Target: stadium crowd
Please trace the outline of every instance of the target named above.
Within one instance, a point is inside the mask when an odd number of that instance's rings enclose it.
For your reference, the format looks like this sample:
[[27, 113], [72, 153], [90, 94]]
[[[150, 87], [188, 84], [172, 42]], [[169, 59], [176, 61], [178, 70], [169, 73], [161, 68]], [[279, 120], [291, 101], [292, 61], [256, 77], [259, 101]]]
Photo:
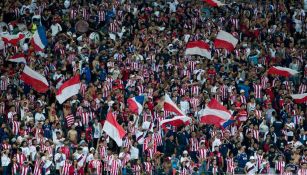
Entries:
[[[306, 103], [296, 103], [289, 95], [307, 93], [307, 33], [306, 0], [259, 0], [227, 2], [222, 6], [214, 7], [200, 0], [141, 1], [133, 0], [2, 0], [0, 4], [1, 26], [0, 35], [24, 33], [26, 37], [16, 46], [0, 41], [0, 125], [1, 175], [118, 175], [157, 175], [239, 174], [258, 174], [307, 175], [307, 136]], [[229, 109], [236, 121], [225, 128], [200, 122], [199, 113], [213, 97]], [[39, 93], [30, 86], [21, 81], [19, 77], [25, 64], [7, 61], [16, 54], [24, 54], [27, 65], [46, 77], [50, 86], [46, 93]], [[175, 114], [163, 109], [163, 98], [166, 93], [170, 95], [172, 99], [184, 113], [193, 119], [190, 125], [179, 127], [168, 126], [165, 130], [159, 124], [163, 119], [172, 118]], [[56, 91], [62, 83], [77, 74], [81, 74], [81, 85], [80, 92], [60, 105], [56, 99]], [[128, 132], [124, 137], [122, 146], [118, 146], [102, 129], [107, 115], [110, 111], [116, 118], [117, 122]], [[187, 42], [200, 40], [208, 43], [212, 52], [212, 60], [196, 55], [184, 55]], [[234, 51], [214, 48], [213, 41], [220, 30], [227, 31], [239, 40]], [[46, 32], [48, 44], [43, 51], [36, 52], [31, 41], [31, 35], [42, 25]], [[146, 99], [142, 113], [138, 116], [130, 111], [127, 104], [127, 99], [139, 95], [145, 95]], [[287, 67], [300, 72], [296, 75], [287, 77], [268, 74], [267, 70], [273, 66]]]

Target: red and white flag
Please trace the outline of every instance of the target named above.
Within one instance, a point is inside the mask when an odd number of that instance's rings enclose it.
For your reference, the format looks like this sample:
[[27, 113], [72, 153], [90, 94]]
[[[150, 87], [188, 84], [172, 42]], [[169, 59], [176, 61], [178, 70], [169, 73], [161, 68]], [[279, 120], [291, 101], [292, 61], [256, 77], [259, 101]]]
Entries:
[[194, 41], [187, 43], [187, 44], [185, 52], [186, 55], [199, 55], [205, 57], [209, 59], [211, 59], [211, 52], [209, 44], [206, 43], [202, 41]]
[[163, 120], [160, 122], [160, 126], [165, 129], [166, 129], [166, 125], [169, 125], [177, 127], [185, 125], [183, 126], [185, 126], [190, 124], [192, 120], [190, 117], [184, 116], [176, 116], [170, 119], [167, 119]]
[[25, 38], [25, 35], [21, 33], [20, 33], [16, 35], [6, 35], [2, 36], [2, 41], [3, 39], [4, 43], [8, 44], [9, 43], [15, 46], [18, 45], [19, 41], [20, 41]]
[[304, 94], [292, 94], [291, 96], [294, 100], [296, 103], [303, 103], [307, 102], [307, 93], [302, 93]]
[[171, 112], [173, 112], [177, 114], [179, 116], [186, 116], [183, 111], [180, 110], [174, 102], [173, 102], [168, 94], [165, 94], [164, 101], [164, 110]]
[[226, 121], [227, 121], [232, 118], [230, 117], [232, 116], [229, 110], [218, 102], [214, 97], [208, 104], [204, 110], [203, 108], [200, 112], [200, 121], [201, 123], [212, 124], [219, 126]]
[[26, 63], [25, 55], [23, 54], [17, 54], [13, 56], [9, 59], [7, 60], [11, 62], [22, 63]]
[[238, 42], [238, 39], [237, 39], [231, 34], [225, 31], [221, 30], [220, 30], [214, 42], [215, 49], [216, 48], [223, 48], [229, 51], [233, 51], [235, 48]]
[[33, 70], [29, 67], [26, 64], [24, 68], [24, 69], [20, 76], [20, 79], [26, 84], [32, 86], [32, 88], [36, 90], [37, 92], [44, 93], [49, 89], [49, 85], [47, 80], [44, 76], [37, 72]]
[[210, 6], [215, 7], [219, 7], [225, 5], [225, 4], [217, 0], [204, 0], [204, 2], [208, 3]]
[[113, 139], [116, 143], [118, 146], [122, 146], [123, 140], [122, 140], [126, 133], [122, 126], [117, 122], [112, 112], [109, 112], [107, 115], [107, 117], [103, 127], [103, 131], [105, 131], [107, 135]]
[[69, 98], [79, 93], [80, 87], [81, 86], [80, 81], [80, 75], [76, 75], [69, 80], [63, 83], [60, 87], [57, 92], [56, 98], [60, 104], [61, 104]]
[[288, 77], [292, 76], [300, 72], [297, 71], [289, 68], [277, 66], [274, 66], [268, 69], [268, 74], [273, 74], [281, 76]]

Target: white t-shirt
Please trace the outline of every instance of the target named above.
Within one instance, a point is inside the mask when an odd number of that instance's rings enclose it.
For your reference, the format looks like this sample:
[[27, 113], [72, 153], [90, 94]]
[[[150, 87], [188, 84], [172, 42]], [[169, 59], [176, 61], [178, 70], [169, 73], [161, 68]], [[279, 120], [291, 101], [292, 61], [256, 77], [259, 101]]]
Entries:
[[247, 171], [247, 175], [252, 175], [256, 174], [256, 167], [255, 163], [248, 162], [246, 163]]
[[57, 35], [58, 33], [62, 31], [62, 28], [60, 24], [56, 23], [57, 24], [52, 24], [50, 28], [51, 28], [51, 33], [53, 37]]
[[10, 163], [10, 158], [5, 154], [4, 153], [1, 157], [1, 166], [8, 166]]
[[139, 149], [135, 147], [131, 146], [130, 150], [131, 156], [130, 155], [131, 160], [138, 159], [139, 153]]
[[63, 166], [66, 159], [66, 155], [62, 153], [56, 153], [54, 158], [55, 160], [56, 165], [56, 169], [59, 170], [61, 166]]

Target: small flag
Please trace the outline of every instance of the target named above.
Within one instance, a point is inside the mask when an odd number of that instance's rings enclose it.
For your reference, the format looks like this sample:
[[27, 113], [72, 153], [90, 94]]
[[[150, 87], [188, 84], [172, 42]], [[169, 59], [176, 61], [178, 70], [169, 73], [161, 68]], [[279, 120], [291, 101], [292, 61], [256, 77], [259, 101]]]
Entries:
[[25, 56], [24, 54], [17, 54], [8, 59], [8, 61], [12, 62], [21, 63], [25, 63], [26, 65], [26, 61]]
[[30, 67], [26, 66], [25, 66], [23, 71], [20, 76], [20, 79], [24, 81], [25, 83], [29, 85], [38, 92], [43, 93], [44, 93], [49, 89], [49, 85], [47, 80], [44, 76], [37, 72], [31, 69]]
[[209, 59], [211, 59], [211, 53], [210, 46], [206, 43], [202, 41], [192, 41], [194, 42], [189, 42], [186, 47], [185, 54], [188, 55], [199, 55], [205, 57]]
[[268, 69], [268, 74], [273, 74], [286, 77], [292, 76], [300, 72], [297, 71], [289, 68], [277, 66], [274, 66]]
[[76, 75], [69, 80], [63, 83], [60, 87], [57, 92], [56, 98], [60, 104], [61, 104], [69, 98], [79, 93], [80, 87], [81, 87], [80, 80], [80, 75]]
[[109, 112], [107, 115], [107, 117], [103, 127], [103, 131], [105, 131], [107, 135], [111, 137], [116, 143], [119, 147], [122, 146], [122, 139], [126, 134], [125, 130], [123, 128], [116, 120], [112, 112]]
[[2, 36], [2, 41], [3, 39], [4, 43], [8, 44], [9, 43], [15, 46], [17, 46], [21, 40], [25, 38], [25, 35], [21, 33], [20, 33], [16, 35], [6, 35]]
[[177, 114], [179, 116], [186, 116], [183, 111], [180, 110], [177, 106], [171, 99], [168, 94], [165, 94], [164, 101], [164, 110], [171, 112], [173, 112]]
[[39, 26], [37, 30], [35, 32], [33, 36], [32, 35], [31, 43], [33, 46], [36, 52], [37, 51], [43, 51], [47, 45], [48, 43], [48, 41], [46, 35], [45, 29], [41, 26]]
[[127, 101], [130, 111], [132, 112], [140, 115], [143, 109], [143, 105], [145, 100], [145, 96], [136, 96], [132, 98], [129, 98]]
[[205, 109], [201, 110], [200, 113], [200, 121], [201, 123], [212, 124], [219, 126], [223, 123], [229, 120], [232, 116], [229, 110], [218, 102], [217, 100], [213, 98], [208, 104]]
[[307, 93], [302, 93], [304, 94], [293, 94], [290, 96], [294, 99], [295, 103], [300, 103], [298, 104], [303, 103], [307, 102]]
[[214, 43], [215, 48], [223, 48], [229, 51], [233, 51], [235, 48], [238, 42], [238, 39], [237, 39], [231, 34], [227, 32], [220, 30], [214, 42]]

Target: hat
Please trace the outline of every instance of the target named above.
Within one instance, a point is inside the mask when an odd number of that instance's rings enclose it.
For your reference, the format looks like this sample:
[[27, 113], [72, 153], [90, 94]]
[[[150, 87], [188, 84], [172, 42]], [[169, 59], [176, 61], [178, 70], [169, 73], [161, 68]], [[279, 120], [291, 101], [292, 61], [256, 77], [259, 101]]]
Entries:
[[188, 154], [188, 152], [189, 151], [185, 150], [184, 149], [183, 154]]
[[251, 155], [250, 160], [255, 160], [255, 158], [256, 157], [252, 156]]
[[90, 151], [95, 150], [95, 149], [96, 148], [92, 147], [91, 146]]
[[246, 91], [242, 89], [241, 88], [240, 93], [244, 93]]

